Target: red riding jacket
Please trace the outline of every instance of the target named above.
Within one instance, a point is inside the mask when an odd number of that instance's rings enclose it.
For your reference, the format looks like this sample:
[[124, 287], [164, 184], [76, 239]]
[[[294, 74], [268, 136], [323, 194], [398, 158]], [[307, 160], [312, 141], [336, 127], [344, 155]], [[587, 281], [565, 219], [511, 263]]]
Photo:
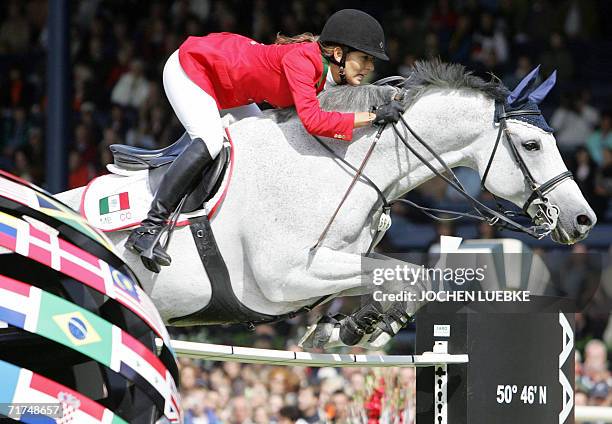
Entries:
[[305, 128], [311, 134], [351, 141], [354, 124], [354, 113], [327, 112], [321, 109], [316, 95], [322, 90], [325, 82], [324, 68], [320, 51], [317, 43], [311, 42], [281, 45], [264, 45], [240, 35], [228, 33], [216, 33], [201, 37], [190, 37], [179, 47], [179, 58], [181, 66], [190, 79], [215, 99], [220, 110], [254, 103], [266, 102], [275, 107], [286, 107], [294, 105]]

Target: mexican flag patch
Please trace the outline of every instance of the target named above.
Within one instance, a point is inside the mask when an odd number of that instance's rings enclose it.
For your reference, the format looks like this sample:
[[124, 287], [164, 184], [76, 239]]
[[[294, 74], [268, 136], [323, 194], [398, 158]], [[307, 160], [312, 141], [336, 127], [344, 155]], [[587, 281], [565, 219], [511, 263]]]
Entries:
[[128, 209], [130, 208], [129, 201], [129, 197], [128, 192], [125, 192], [110, 196], [100, 199], [99, 204], [99, 211], [100, 215], [102, 215]]

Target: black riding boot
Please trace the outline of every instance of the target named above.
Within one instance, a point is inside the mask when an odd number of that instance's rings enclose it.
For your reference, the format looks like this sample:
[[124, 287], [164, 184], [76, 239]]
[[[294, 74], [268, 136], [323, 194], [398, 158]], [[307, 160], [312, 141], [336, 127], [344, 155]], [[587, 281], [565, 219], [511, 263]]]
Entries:
[[159, 266], [170, 266], [171, 258], [158, 242], [153, 248], [152, 257], [142, 255], [145, 251], [151, 248], [158, 235], [167, 224], [167, 220], [177, 207], [181, 200], [188, 192], [197, 178], [202, 176], [203, 171], [213, 160], [204, 142], [200, 139], [194, 139], [174, 161], [162, 178], [160, 185], [151, 204], [147, 217], [141, 222], [141, 226], [133, 230], [125, 244], [126, 248], [141, 255], [141, 259], [146, 268], [154, 272], [159, 272]]

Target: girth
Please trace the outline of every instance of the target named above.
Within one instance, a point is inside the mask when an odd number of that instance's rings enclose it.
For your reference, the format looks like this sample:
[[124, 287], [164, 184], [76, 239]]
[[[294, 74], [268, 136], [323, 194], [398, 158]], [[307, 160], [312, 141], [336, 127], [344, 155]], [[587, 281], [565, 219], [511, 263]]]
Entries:
[[190, 227], [200, 258], [209, 278], [211, 289], [211, 297], [209, 303], [198, 311], [182, 317], [170, 319], [170, 324], [180, 326], [199, 325], [205, 322], [212, 325], [217, 324], [244, 324], [253, 329], [255, 324], [271, 323], [294, 317], [298, 314], [309, 311], [329, 298], [329, 296], [323, 296], [311, 305], [303, 307], [294, 312], [278, 315], [271, 315], [257, 312], [247, 307], [236, 297], [231, 284], [230, 276], [213, 234], [208, 217], [206, 215], [190, 219]]

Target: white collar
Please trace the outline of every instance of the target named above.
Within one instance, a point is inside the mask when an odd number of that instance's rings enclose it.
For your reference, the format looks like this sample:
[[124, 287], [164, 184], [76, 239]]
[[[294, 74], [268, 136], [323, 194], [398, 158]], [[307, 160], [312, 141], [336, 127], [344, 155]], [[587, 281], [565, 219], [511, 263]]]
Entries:
[[331, 66], [330, 66], [327, 71], [326, 80], [325, 79], [324, 89], [328, 87], [332, 87], [338, 85], [333, 78], [333, 75], [331, 70]]

